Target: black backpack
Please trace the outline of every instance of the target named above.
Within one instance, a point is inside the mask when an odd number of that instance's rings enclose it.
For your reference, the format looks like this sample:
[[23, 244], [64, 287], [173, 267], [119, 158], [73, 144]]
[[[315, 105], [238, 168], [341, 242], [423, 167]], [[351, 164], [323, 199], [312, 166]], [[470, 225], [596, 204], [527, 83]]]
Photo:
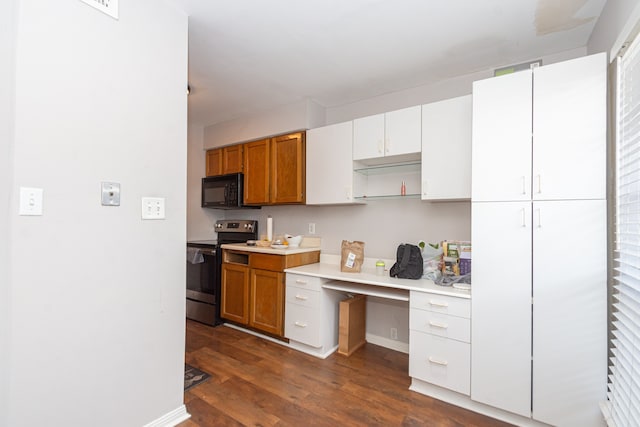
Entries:
[[419, 246], [408, 244], [400, 244], [397, 249], [397, 260], [390, 270], [390, 276], [393, 277], [411, 279], [418, 279], [422, 278], [423, 272], [423, 260]]

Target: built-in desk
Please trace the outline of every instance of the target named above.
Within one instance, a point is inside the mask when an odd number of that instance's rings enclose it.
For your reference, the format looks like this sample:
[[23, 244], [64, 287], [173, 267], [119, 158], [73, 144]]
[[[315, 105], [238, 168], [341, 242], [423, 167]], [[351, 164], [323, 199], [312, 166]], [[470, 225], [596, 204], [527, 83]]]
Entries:
[[286, 281], [285, 335], [290, 341], [290, 347], [325, 359], [338, 348], [338, 305], [345, 297], [345, 293], [361, 294], [399, 301], [408, 301], [409, 311], [409, 375], [411, 379], [410, 389], [465, 408], [520, 425], [540, 425], [530, 420], [474, 401], [470, 397], [471, 312], [470, 305], [471, 292], [466, 290], [436, 285], [430, 280], [413, 280], [388, 277], [388, 271], [383, 275], [376, 274], [375, 268], [363, 267], [361, 274], [341, 272], [339, 264], [323, 262], [319, 262], [285, 270]]

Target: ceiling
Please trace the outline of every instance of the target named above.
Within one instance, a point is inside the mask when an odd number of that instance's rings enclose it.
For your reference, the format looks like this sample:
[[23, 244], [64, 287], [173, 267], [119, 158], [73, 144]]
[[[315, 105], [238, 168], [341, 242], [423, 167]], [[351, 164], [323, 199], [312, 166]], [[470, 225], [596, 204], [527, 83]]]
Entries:
[[516, 63], [575, 48], [585, 46], [606, 0], [268, 0], [175, 0], [189, 15], [189, 124], [210, 125], [272, 108], [310, 99], [329, 108], [478, 71]]

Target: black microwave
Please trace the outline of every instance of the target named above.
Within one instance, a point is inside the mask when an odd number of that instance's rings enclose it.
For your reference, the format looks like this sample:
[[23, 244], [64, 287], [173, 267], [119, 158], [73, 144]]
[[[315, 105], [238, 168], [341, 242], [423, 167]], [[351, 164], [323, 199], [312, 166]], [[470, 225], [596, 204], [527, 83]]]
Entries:
[[244, 177], [242, 173], [234, 173], [232, 174], [202, 178], [202, 189], [201, 206], [207, 208], [228, 209], [251, 208], [259, 208], [259, 206], [245, 206], [243, 202], [243, 189]]

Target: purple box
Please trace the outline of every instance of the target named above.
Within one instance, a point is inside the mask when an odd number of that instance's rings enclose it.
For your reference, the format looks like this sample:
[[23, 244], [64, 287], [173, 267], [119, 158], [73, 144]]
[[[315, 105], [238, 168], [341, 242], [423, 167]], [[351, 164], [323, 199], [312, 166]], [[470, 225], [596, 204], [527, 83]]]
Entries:
[[471, 272], [471, 259], [460, 259], [459, 261], [460, 275], [464, 275], [472, 273]]

